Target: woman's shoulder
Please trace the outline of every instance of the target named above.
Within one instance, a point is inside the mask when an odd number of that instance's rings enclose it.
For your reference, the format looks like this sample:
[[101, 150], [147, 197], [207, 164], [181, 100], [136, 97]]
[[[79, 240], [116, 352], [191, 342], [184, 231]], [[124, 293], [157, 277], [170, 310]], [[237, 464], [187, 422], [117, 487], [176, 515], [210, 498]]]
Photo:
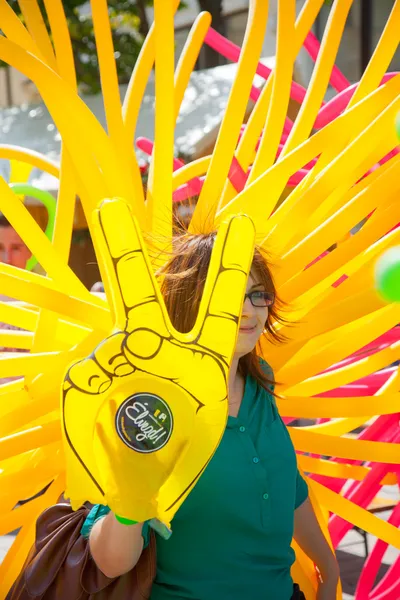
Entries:
[[270, 383], [268, 385], [269, 391], [273, 393], [275, 386], [275, 379], [273, 370], [271, 366], [261, 357], [259, 357], [259, 363], [262, 370], [264, 374], [268, 379]]
[[261, 368], [266, 376], [273, 378], [274, 378], [274, 375], [272, 367], [269, 364], [264, 358], [260, 357], [258, 357]]

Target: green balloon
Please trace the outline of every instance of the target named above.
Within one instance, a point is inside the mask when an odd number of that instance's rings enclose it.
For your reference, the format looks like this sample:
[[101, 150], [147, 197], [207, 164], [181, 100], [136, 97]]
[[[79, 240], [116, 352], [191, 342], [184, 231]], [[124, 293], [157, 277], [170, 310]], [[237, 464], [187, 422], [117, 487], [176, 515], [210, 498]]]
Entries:
[[375, 275], [376, 289], [383, 299], [388, 302], [400, 302], [400, 246], [396, 246], [391, 248], [382, 254], [375, 266]]
[[[13, 183], [8, 184], [15, 194], [33, 197], [38, 200], [46, 207], [48, 215], [48, 220], [45, 232], [45, 234], [50, 241], [52, 240], [54, 230], [56, 210], [56, 199], [48, 191], [37, 188], [29, 184], [23, 183]], [[33, 255], [26, 263], [26, 270], [32, 270], [38, 261]]]

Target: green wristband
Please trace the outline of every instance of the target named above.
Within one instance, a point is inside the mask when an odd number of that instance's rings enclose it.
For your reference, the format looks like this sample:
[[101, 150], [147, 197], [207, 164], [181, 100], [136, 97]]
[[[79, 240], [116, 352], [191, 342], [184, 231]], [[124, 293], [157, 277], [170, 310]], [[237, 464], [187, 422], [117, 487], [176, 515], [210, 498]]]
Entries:
[[136, 521], [130, 520], [126, 518], [115, 515], [115, 517], [119, 523], [129, 526], [132, 525], [139, 523]]

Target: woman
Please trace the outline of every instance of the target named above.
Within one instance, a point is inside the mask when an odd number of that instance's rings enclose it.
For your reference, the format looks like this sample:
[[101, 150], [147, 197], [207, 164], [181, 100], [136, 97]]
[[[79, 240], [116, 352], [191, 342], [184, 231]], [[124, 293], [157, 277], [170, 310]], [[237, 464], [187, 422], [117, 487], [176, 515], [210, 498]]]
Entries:
[[[257, 354], [256, 348], [261, 336], [266, 335], [273, 341], [280, 341], [272, 323], [279, 320], [277, 299], [271, 273], [261, 251], [256, 249], [246, 291], [236, 348], [229, 376], [229, 417], [224, 436], [215, 454], [195, 487], [176, 514], [172, 523], [173, 533], [169, 540], [157, 535], [157, 573], [150, 600], [186, 599], [201, 600], [254, 600], [258, 599], [287, 600], [303, 597], [296, 592], [289, 571], [295, 557], [290, 545], [293, 535], [300, 546], [316, 564], [321, 574], [317, 600], [335, 600], [338, 580], [338, 565], [320, 529], [308, 496], [307, 484], [298, 472], [295, 453], [287, 430], [278, 414], [274, 398], [274, 383], [272, 370]], [[196, 317], [216, 234], [184, 236], [176, 241], [174, 255], [163, 272], [162, 290], [173, 325], [182, 332], [191, 331]], [[89, 537], [90, 550], [98, 568], [111, 578], [132, 570], [149, 538], [149, 524], [122, 525], [107, 507], [95, 506], [84, 524], [82, 534]]]

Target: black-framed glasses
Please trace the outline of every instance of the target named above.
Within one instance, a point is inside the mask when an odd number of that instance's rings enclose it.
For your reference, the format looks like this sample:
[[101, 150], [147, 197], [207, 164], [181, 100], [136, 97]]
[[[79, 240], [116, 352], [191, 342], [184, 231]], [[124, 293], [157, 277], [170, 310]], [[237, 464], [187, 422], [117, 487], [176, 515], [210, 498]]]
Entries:
[[244, 302], [249, 297], [251, 304], [255, 307], [267, 307], [272, 306], [275, 300], [275, 296], [272, 292], [258, 291], [253, 291], [244, 295]]

